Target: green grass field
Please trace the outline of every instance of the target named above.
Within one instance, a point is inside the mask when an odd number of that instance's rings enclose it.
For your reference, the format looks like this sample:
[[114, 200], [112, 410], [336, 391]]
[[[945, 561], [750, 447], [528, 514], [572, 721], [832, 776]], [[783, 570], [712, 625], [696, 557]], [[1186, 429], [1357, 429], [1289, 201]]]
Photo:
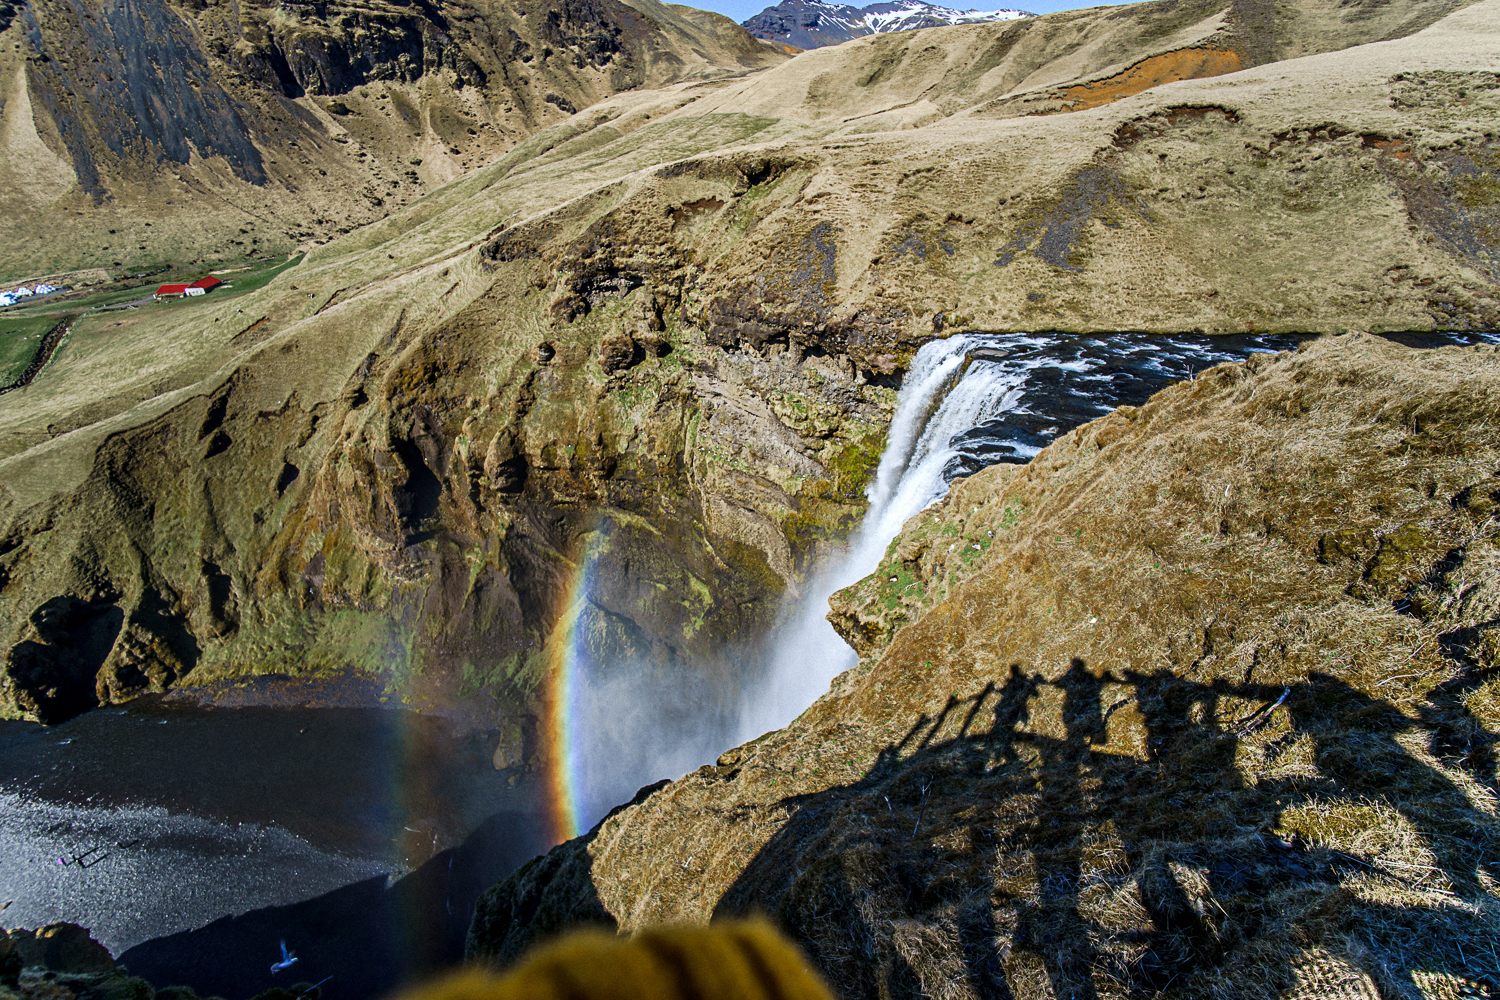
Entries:
[[[125, 287], [113, 286], [92, 294], [52, 298], [10, 310], [0, 323], [15, 320], [31, 321], [46, 317], [55, 318], [65, 314], [100, 309], [149, 298], [161, 284], [172, 282], [190, 282], [210, 272], [203, 267], [189, 270], [177, 270], [152, 276], [139, 284], [131, 284]], [[281, 273], [301, 263], [301, 254], [291, 259], [276, 258], [251, 262], [241, 261], [230, 267], [239, 268], [217, 276], [233, 287], [219, 289], [209, 294], [214, 300], [254, 290], [264, 286]]]
[[281, 273], [299, 264], [304, 257], [301, 253], [288, 260], [270, 261], [253, 266], [249, 270], [219, 275], [222, 279], [233, 286], [232, 288], [217, 290], [214, 295], [228, 294], [234, 295], [252, 291], [263, 287]]
[[46, 334], [58, 320], [49, 316], [0, 319], [0, 387], [10, 384], [19, 378], [38, 350]]

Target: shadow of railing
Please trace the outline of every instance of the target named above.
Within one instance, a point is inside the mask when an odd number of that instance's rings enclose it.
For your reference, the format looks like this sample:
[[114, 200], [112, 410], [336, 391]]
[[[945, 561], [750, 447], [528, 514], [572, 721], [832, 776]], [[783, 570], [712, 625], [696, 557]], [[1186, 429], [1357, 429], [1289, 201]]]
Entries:
[[[720, 899], [716, 917], [767, 910], [809, 953], [843, 996], [1099, 997], [1203, 992], [1206, 976], [1260, 975], [1259, 995], [1291, 995], [1299, 988], [1290, 962], [1318, 948], [1360, 969], [1391, 995], [1420, 995], [1413, 973], [1448, 975], [1500, 991], [1500, 971], [1490, 945], [1500, 923], [1490, 878], [1500, 861], [1500, 822], [1466, 795], [1455, 774], [1494, 790], [1493, 737], [1464, 715], [1463, 700], [1483, 679], [1477, 669], [1441, 686], [1410, 714], [1324, 673], [1292, 686], [1193, 682], [1167, 673], [1098, 674], [1078, 659], [1053, 682], [1013, 666], [1004, 682], [949, 702], [884, 749], [860, 781], [781, 801], [792, 816]], [[1361, 839], [1349, 823], [1381, 825], [1367, 841], [1405, 842], [1402, 851], [1339, 849]], [[1138, 738], [1132, 748], [1110, 745], [1111, 717], [1126, 707]]]

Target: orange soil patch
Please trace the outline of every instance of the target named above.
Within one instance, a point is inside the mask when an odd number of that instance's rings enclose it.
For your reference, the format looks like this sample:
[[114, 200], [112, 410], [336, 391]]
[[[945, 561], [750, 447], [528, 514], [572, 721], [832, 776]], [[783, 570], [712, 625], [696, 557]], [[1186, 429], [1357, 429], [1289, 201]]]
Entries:
[[1128, 97], [1157, 86], [1182, 80], [1209, 78], [1241, 70], [1242, 64], [1239, 55], [1233, 51], [1201, 48], [1188, 48], [1153, 56], [1135, 64], [1116, 76], [1067, 88], [1054, 97], [1070, 103], [1069, 111], [1083, 110], [1100, 106]]
[[1411, 158], [1411, 147], [1406, 143], [1399, 140], [1389, 139], [1373, 135], [1366, 135], [1361, 138], [1364, 148], [1372, 148], [1389, 153], [1395, 157], [1403, 160]]

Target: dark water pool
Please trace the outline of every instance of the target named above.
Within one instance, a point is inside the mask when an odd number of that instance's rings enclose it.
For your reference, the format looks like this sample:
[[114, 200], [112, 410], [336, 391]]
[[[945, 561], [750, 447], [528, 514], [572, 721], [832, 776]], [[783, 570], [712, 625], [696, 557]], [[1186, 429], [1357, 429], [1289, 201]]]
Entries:
[[490, 763], [494, 734], [452, 725], [440, 717], [382, 708], [208, 708], [143, 699], [124, 708], [97, 710], [55, 727], [0, 722], [0, 901], [7, 926], [32, 926], [60, 919], [83, 924], [134, 971], [160, 985], [181, 982], [235, 1000], [292, 977], [268, 973], [282, 937], [300, 955], [294, 978], [315, 981], [333, 974], [324, 994], [332, 998], [377, 996], [408, 976], [458, 960], [471, 905], [481, 890], [547, 846], [529, 784], [514, 785]]

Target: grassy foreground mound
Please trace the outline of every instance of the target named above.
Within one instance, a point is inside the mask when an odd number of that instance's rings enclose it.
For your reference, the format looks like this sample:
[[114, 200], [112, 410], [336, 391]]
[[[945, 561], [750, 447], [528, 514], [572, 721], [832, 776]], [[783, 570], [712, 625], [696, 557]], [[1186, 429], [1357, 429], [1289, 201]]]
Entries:
[[1065, 435], [1024, 467], [993, 467], [957, 484], [947, 500], [909, 521], [876, 574], [836, 596], [832, 619], [863, 659], [796, 722], [638, 800], [496, 887], [481, 902], [469, 938], [473, 956], [507, 960], [532, 940], [572, 921], [609, 923], [625, 929], [765, 911], [790, 933], [844, 997], [1450, 997], [1500, 989], [1494, 943], [1500, 924], [1496, 743], [1500, 736], [1500, 454], [1500, 352], [1491, 347], [1418, 350], [1357, 333], [1314, 341], [1299, 351], [1216, 368]]

